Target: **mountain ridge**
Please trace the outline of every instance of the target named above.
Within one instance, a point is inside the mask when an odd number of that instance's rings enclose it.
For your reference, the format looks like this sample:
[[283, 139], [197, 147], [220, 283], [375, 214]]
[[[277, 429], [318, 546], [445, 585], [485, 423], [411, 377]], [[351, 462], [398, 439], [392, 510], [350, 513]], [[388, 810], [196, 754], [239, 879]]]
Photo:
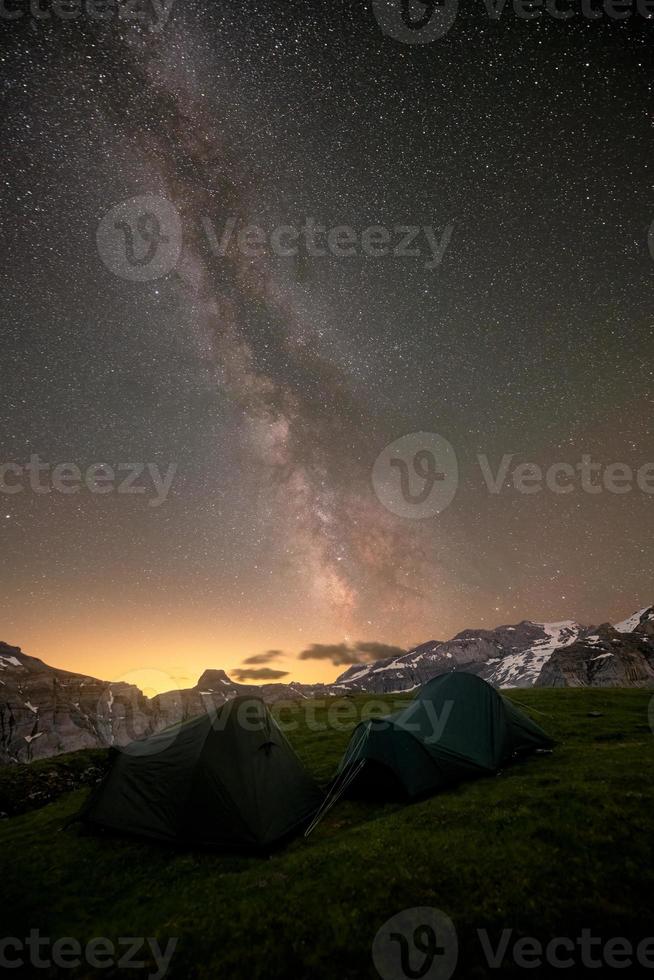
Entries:
[[134, 685], [123, 682], [111, 682], [49, 666], [43, 661], [22, 652], [21, 648], [0, 642], [0, 763], [25, 762], [83, 748], [124, 744], [181, 720], [216, 708], [238, 695], [256, 695], [271, 703], [358, 693], [383, 694], [410, 692], [439, 673], [460, 669], [476, 674], [497, 687], [563, 686], [654, 686], [654, 606], [648, 606], [615, 625], [585, 626], [570, 619], [548, 623], [527, 620], [490, 629], [465, 629], [448, 641], [426, 641], [403, 654], [372, 662], [351, 665], [330, 684], [280, 683], [246, 684], [233, 681], [223, 669], [205, 669], [194, 687], [161, 693], [149, 698]]

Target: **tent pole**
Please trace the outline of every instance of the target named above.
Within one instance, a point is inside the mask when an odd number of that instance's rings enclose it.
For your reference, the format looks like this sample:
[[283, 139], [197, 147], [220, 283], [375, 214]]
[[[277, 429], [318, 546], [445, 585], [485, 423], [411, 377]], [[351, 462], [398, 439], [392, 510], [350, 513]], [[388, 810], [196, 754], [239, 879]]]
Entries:
[[335, 794], [333, 788], [327, 796], [321, 807], [304, 834], [305, 839], [310, 835], [329, 810], [339, 799], [356, 776], [361, 770], [366, 760], [362, 759], [348, 776], [339, 789]]

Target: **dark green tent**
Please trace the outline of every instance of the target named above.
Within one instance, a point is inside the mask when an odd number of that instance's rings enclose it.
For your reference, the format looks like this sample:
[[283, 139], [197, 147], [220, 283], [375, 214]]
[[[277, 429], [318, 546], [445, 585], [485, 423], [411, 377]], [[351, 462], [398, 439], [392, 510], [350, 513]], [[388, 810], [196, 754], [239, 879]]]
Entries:
[[302, 765], [265, 705], [260, 699], [241, 697], [229, 701], [213, 714], [202, 715], [131, 744], [122, 750], [114, 749], [111, 768], [79, 817], [84, 821], [98, 826], [158, 839], [233, 848], [263, 848], [280, 840], [309, 821], [321, 802], [321, 793]]
[[463, 672], [453, 672], [437, 676], [424, 685], [405, 709], [383, 718], [366, 720], [355, 729], [338, 771], [341, 784], [351, 782], [351, 787], [360, 792], [417, 797], [470, 778], [494, 773], [516, 756], [536, 749], [552, 747], [553, 742], [531, 719], [485, 681], [474, 675]]

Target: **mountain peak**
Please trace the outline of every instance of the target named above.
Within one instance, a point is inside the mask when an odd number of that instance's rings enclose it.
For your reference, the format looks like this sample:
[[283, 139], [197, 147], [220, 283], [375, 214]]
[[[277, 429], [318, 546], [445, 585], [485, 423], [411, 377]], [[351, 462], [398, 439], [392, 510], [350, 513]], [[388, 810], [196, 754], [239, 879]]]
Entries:
[[220, 669], [208, 669], [203, 672], [196, 685], [196, 688], [205, 691], [219, 690], [221, 686], [225, 686], [234, 687], [234, 682], [228, 676], [224, 670]]
[[0, 640], [0, 669], [6, 669], [11, 666], [22, 666], [22, 659], [23, 655], [20, 647], [12, 646]]

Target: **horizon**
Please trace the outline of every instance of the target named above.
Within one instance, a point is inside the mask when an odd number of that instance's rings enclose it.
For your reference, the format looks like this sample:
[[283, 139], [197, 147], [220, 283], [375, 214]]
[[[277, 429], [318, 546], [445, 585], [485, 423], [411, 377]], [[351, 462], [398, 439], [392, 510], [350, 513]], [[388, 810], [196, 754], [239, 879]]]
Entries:
[[[449, 635], [436, 635], [425, 637], [404, 647], [385, 644], [381, 641], [371, 641], [376, 646], [388, 646], [388, 652], [338, 664], [318, 658], [299, 659], [300, 651], [290, 652], [274, 649], [277, 656], [259, 660], [271, 649], [252, 652], [240, 659], [223, 660], [214, 654], [207, 652], [208, 660], [204, 663], [198, 653], [182, 665], [179, 658], [162, 667], [159, 650], [156, 655], [140, 653], [141, 665], [135, 666], [139, 658], [128, 649], [124, 660], [125, 668], [112, 677], [103, 676], [93, 665], [105, 663], [107, 654], [99, 650], [94, 656], [87, 653], [85, 646], [77, 658], [71, 657], [65, 646], [61, 654], [57, 655], [57, 646], [41, 649], [4, 637], [0, 639], [10, 646], [19, 647], [23, 653], [41, 660], [50, 667], [85, 675], [111, 683], [125, 682], [136, 684], [148, 698], [164, 692], [196, 687], [203, 673], [208, 670], [223, 670], [234, 683], [257, 685], [273, 683], [331, 684], [351, 666], [363, 665], [394, 656], [401, 656], [423, 643], [446, 642], [465, 630], [493, 630], [526, 622], [538, 625], [560, 625], [567, 622], [576, 623], [587, 628], [594, 628], [606, 623], [617, 624], [650, 606], [647, 602], [607, 618], [570, 616], [565, 619], [522, 617], [482, 625], [473, 623], [462, 626]], [[279, 672], [278, 676], [251, 676], [240, 679], [239, 670], [249, 670], [248, 657], [257, 662], [262, 662]], [[341, 637], [334, 643], [325, 643], [320, 645], [332, 649], [346, 645], [353, 653], [357, 653], [357, 641]]]

